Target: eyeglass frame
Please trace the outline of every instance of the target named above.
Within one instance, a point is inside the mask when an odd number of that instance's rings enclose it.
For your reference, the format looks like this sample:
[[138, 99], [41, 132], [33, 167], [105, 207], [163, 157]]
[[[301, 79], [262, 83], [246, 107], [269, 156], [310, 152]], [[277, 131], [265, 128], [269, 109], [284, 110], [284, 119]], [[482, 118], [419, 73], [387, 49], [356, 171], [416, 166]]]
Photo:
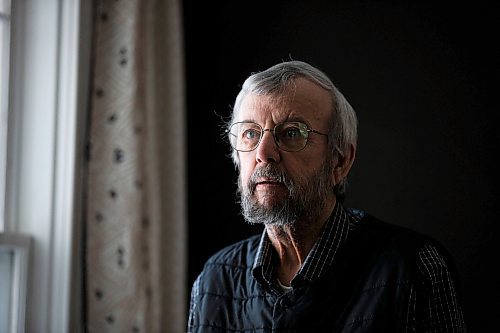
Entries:
[[[297, 152], [302, 150], [306, 147], [309, 140], [309, 133], [313, 133], [325, 136], [329, 139], [329, 135], [310, 128], [307, 124], [301, 121], [290, 121], [282, 122], [277, 124], [272, 128], [264, 128], [259, 124], [255, 122], [251, 121], [242, 121], [236, 122], [231, 124], [225, 131], [225, 135], [235, 135], [231, 131], [234, 125], [241, 124], [255, 124], [261, 129], [261, 133], [258, 141], [254, 148], [247, 150], [240, 150], [234, 147], [232, 143], [231, 139], [228, 140], [232, 148], [240, 152], [249, 152], [254, 150], [258, 148], [261, 142], [265, 132], [271, 132], [275, 143], [278, 148], [283, 151], [290, 152]], [[303, 147], [297, 150], [289, 150], [283, 149], [280, 145], [279, 141], [276, 137], [276, 128], [285, 124], [295, 124], [293, 123], [304, 125], [307, 133]]]

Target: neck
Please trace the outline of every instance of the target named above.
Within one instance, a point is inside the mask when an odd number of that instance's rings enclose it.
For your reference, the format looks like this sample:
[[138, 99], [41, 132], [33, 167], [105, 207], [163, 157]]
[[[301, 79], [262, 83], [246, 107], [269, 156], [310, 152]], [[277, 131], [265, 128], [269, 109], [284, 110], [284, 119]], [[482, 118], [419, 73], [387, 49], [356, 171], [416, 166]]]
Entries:
[[319, 214], [315, 217], [298, 221], [292, 226], [277, 226], [269, 225], [265, 227], [269, 238], [278, 255], [279, 259], [276, 269], [277, 276], [281, 283], [288, 286], [293, 278], [299, 270], [313, 246], [319, 237], [324, 226], [335, 206], [336, 201], [333, 201]]

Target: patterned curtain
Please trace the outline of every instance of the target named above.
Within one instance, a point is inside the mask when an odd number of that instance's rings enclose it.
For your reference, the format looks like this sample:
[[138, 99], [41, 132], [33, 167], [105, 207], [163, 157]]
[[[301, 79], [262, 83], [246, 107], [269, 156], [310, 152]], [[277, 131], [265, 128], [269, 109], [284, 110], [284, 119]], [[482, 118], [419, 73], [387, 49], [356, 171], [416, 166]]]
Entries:
[[184, 99], [181, 8], [178, 0], [139, 0], [115, 1], [97, 0], [96, 5], [92, 89], [90, 117], [88, 167], [86, 200], [85, 255], [86, 326], [87, 332], [184, 332], [186, 325], [186, 229], [185, 194], [185, 144]]

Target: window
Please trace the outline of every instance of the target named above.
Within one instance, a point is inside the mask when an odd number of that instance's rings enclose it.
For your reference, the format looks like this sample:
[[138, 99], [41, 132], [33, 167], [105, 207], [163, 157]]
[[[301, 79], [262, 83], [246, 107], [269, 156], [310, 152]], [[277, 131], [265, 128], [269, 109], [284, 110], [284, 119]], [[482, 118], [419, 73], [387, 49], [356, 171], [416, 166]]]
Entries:
[[63, 1], [58, 0], [28, 1], [0, 0], [0, 303], [0, 332], [80, 332], [81, 312], [80, 253], [81, 185], [82, 169], [80, 161], [83, 157], [86, 102], [90, 56], [92, 2], [79, 0]]
[[7, 139], [8, 90], [9, 70], [10, 38], [10, 0], [0, 0], [0, 232], [4, 231], [5, 227], [5, 187], [6, 165]]

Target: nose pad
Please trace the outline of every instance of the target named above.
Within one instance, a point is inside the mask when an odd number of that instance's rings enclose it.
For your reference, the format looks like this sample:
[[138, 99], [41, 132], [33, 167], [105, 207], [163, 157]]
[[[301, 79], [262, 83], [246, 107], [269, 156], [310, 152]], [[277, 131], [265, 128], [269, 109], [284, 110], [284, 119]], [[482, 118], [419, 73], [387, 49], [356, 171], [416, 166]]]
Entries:
[[279, 148], [275, 140], [272, 129], [267, 129], [263, 132], [261, 140], [256, 150], [256, 161], [260, 163], [269, 163], [273, 162], [276, 163], [280, 161], [280, 153]]

